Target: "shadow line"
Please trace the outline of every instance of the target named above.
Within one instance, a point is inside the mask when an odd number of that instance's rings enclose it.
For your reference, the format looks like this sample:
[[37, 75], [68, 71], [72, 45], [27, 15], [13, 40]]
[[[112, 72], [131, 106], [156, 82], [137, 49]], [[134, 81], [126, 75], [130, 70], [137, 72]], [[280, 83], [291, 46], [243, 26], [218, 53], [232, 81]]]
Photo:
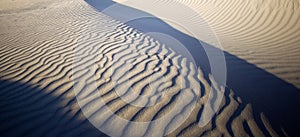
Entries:
[[[261, 121], [261, 113], [265, 114], [274, 130], [281, 136], [285, 136], [285, 132], [291, 136], [300, 136], [299, 130], [300, 126], [298, 122], [300, 122], [300, 118], [297, 113], [300, 105], [300, 91], [297, 87], [258, 67], [236, 56], [224, 51], [227, 67], [227, 86], [234, 91], [234, 93], [242, 99], [243, 103], [252, 105], [254, 117], [259, 126], [268, 137], [269, 135]], [[203, 45], [199, 43], [198, 39], [190, 36], [174, 28], [158, 18], [144, 18], [128, 22], [122, 22], [144, 33], [151, 32], [157, 32], [169, 35], [181, 42], [191, 54], [195, 60], [196, 64], [202, 68], [207, 79], [211, 71], [208, 59], [203, 47], [204, 46], [211, 51], [221, 51], [213, 46], [207, 44]], [[95, 9], [100, 12], [117, 3], [110, 0], [85, 0], [85, 2]], [[123, 9], [140, 14], [149, 15], [149, 13], [123, 5], [118, 5]], [[108, 15], [117, 20], [125, 13], [119, 12], [117, 17], [116, 14]], [[154, 38], [158, 40], [160, 38]]]

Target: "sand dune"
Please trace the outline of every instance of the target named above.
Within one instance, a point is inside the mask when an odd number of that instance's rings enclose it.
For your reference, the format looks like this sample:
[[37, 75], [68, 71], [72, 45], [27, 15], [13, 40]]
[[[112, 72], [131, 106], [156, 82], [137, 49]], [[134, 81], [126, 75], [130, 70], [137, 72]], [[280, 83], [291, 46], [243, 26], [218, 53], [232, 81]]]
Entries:
[[[233, 0], [224, 2], [218, 1], [197, 1], [193, 0], [179, 1], [194, 9], [209, 23], [217, 34], [226, 52], [226, 58], [229, 65], [229, 85], [220, 84], [208, 73], [206, 67], [200, 65], [202, 60], [194, 61], [181, 50], [176, 50], [174, 46], [166, 44], [136, 28], [98, 11], [86, 1], [27, 1], [13, 7], [1, 7], [0, 14], [0, 39], [1, 43], [0, 52], [0, 124], [0, 135], [7, 136], [105, 136], [96, 128], [101, 128], [107, 135], [122, 136], [160, 136], [164, 135], [173, 136], [284, 136], [296, 134], [297, 127], [291, 121], [297, 113], [283, 112], [279, 114], [285, 114], [279, 122], [273, 119], [280, 117], [269, 115], [275, 111], [257, 109], [257, 104], [242, 96], [240, 87], [236, 88], [231, 71], [237, 69], [242, 71], [234, 71], [242, 76], [249, 66], [257, 71], [251, 73], [258, 74], [262, 73], [262, 77], [276, 84], [282, 89], [288, 88], [278, 97], [288, 97], [295, 107], [299, 104], [299, 94], [294, 91], [300, 91], [292, 85], [299, 87], [299, 30], [299, 1], [294, 1], [284, 5], [283, 9], [270, 11], [279, 7], [256, 1], [243, 1]], [[198, 124], [203, 115], [204, 105], [209, 102], [210, 111], [214, 109], [214, 99], [222, 92], [224, 92], [224, 97], [216, 114], [206, 126], [200, 128]], [[269, 98], [259, 98], [259, 92], [264, 89], [258, 89], [248, 94], [258, 97], [255, 101], [265, 109], [274, 109], [278, 107], [275, 112], [284, 111], [278, 103], [262, 104]], [[281, 105], [292, 112], [295, 108], [288, 108], [286, 99], [281, 99]], [[145, 124], [129, 123], [123, 120], [138, 122], [159, 121]], [[235, 80], [248, 82], [249, 78], [237, 77]], [[277, 89], [272, 93], [277, 100]], [[264, 9], [256, 6], [271, 6]], [[268, 84], [265, 89], [273, 89]], [[253, 64], [243, 65], [246, 61]], [[6, 0], [0, 3], [11, 3]], [[261, 79], [262, 85], [267, 82]], [[159, 3], [169, 1], [153, 1]], [[186, 36], [175, 31], [180, 36]], [[210, 43], [203, 37], [204, 42]], [[159, 118], [166, 118], [160, 122]], [[237, 83], [242, 86], [247, 84]], [[293, 84], [285, 83], [284, 80]]]
[[295, 85], [299, 88], [300, 87], [299, 78], [300, 64], [299, 59], [300, 31], [299, 33], [300, 25], [299, 13], [300, 11], [300, 0], [275, 0], [259, 1], [261, 0], [253, 1], [249, 0], [245, 1], [240, 0], [218, 1], [210, 1], [178, 0], [182, 3], [192, 8], [200, 14], [211, 26], [217, 34], [225, 50], [256, 65], [261, 68]]
[[[194, 0], [177, 0], [181, 3], [192, 9], [205, 19], [210, 26], [216, 33], [224, 49], [230, 53], [250, 62], [298, 87], [300, 87], [299, 78], [299, 63], [299, 48], [297, 48], [300, 43], [299, 38], [300, 34], [299, 30], [300, 26], [299, 20], [300, 2], [299, 0], [286, 0], [282, 1], [278, 0], [257, 1], [245, 1], [239, 0], [219, 1], [215, 0], [211, 1], [206, 1], [202, 0], [198, 1]], [[116, 2], [120, 2], [128, 6], [140, 9], [146, 9], [146, 11], [153, 11], [145, 8], [148, 6], [135, 2], [127, 2], [123, 0], [115, 0]], [[154, 3], [175, 4], [171, 1], [161, 1], [157, 0], [152, 2]], [[204, 35], [200, 39], [213, 45]], [[154, 11], [151, 13], [158, 16], [161, 11]], [[193, 20], [193, 15], [189, 14], [185, 14], [184, 16], [191, 16], [190, 19]], [[170, 9], [168, 10], [176, 13], [176, 9]]]

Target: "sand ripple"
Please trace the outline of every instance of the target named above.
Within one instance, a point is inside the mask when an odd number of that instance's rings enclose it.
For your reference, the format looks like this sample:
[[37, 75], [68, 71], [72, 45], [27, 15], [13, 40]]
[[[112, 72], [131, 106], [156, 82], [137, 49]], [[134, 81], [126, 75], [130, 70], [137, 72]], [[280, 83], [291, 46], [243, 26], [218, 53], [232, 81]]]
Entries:
[[[133, 28], [95, 11], [84, 2], [67, 0], [62, 2], [56, 1], [48, 5], [43, 9], [35, 9], [22, 13], [8, 12], [0, 13], [0, 39], [1, 43], [0, 52], [0, 124], [0, 134], [6, 136], [96, 136], [104, 135], [91, 125], [86, 118], [97, 119], [103, 123], [91, 123], [100, 126], [114, 126], [114, 117], [108, 115], [103, 107], [96, 102], [101, 97], [108, 108], [121, 118], [137, 122], [145, 122], [158, 119], [164, 116], [174, 108], [186, 118], [181, 125], [182, 115], [174, 115], [162, 125], [148, 125], [142, 128], [138, 135], [162, 135], [173, 127], [177, 128], [168, 135], [171, 136], [276, 136], [284, 134], [284, 131], [274, 131], [263, 113], [258, 116], [254, 116], [251, 104], [244, 103], [230, 88], [220, 86], [215, 82], [213, 77], [206, 78], [201, 67], [194, 66], [192, 61], [173, 50], [168, 46]], [[287, 31], [290, 30], [299, 30], [299, 14], [295, 13], [269, 12], [242, 12], [245, 16], [252, 17], [246, 19], [231, 10], [227, 12], [223, 10], [218, 11], [214, 14], [209, 14], [211, 9], [204, 7], [213, 4], [220, 9], [243, 3], [238, 1], [229, 1], [223, 2], [186, 0], [185, 4], [200, 5], [197, 9], [203, 8], [203, 16], [210, 21], [224, 39], [232, 36], [230, 40], [236, 40], [242, 44], [246, 44], [247, 49], [235, 49], [228, 44], [226, 48], [237, 54], [250, 60], [298, 85], [300, 70], [298, 57], [299, 31]], [[224, 91], [225, 95], [220, 108], [209, 124], [202, 128], [198, 126], [206, 101], [216, 97], [218, 91]], [[130, 132], [134, 126], [130, 124], [118, 126], [119, 130], [114, 132], [130, 137]], [[122, 87], [122, 84], [132, 87], [133, 92], [140, 96], [133, 96], [131, 92], [118, 92], [115, 81]], [[259, 47], [264, 52], [250, 54], [258, 57], [250, 59], [254, 56], [241, 55], [254, 51]], [[267, 57], [260, 62], [256, 59], [261, 57], [263, 53], [273, 54], [278, 56]], [[141, 107], [126, 103], [126, 96], [128, 102], [138, 104], [149, 105], [152, 107]], [[274, 21], [268, 18], [274, 16], [280, 17], [280, 21]], [[263, 62], [273, 60], [278, 67]], [[74, 91], [74, 84], [78, 85], [79, 92]], [[300, 5], [295, 3], [293, 9], [298, 9]], [[74, 83], [74, 79], [80, 79], [80, 83]], [[152, 97], [148, 101], [140, 97]], [[214, 107], [214, 101], [210, 101], [210, 107]], [[237, 7], [246, 10], [246, 5]], [[234, 15], [241, 18], [235, 19], [229, 15]], [[159, 92], [153, 92], [152, 88], [156, 88]], [[179, 100], [183, 97], [190, 97], [185, 100]], [[278, 51], [287, 50], [289, 54]], [[79, 100], [78, 106], [74, 92]], [[96, 84], [96, 90], [91, 86]], [[175, 105], [181, 102], [181, 107]], [[281, 45], [290, 45], [285, 48]], [[84, 110], [82, 113], [79, 106]]]

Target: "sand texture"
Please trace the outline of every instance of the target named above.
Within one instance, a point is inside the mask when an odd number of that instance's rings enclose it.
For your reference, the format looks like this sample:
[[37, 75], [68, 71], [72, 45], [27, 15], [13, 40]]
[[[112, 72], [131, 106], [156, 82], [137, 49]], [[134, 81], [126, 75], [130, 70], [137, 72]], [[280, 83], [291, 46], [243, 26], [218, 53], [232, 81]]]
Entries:
[[[121, 0], [112, 1], [108, 0], [51, 0], [13, 0], [1, 0], [0, 6], [0, 136], [120, 136], [217, 136], [299, 136], [299, 127], [300, 118], [298, 113], [300, 102], [300, 1], [292, 0], [230, 0], [224, 1], [210, 0], [177, 0], [177, 4], [182, 4], [191, 9], [202, 17], [213, 31], [204, 30], [202, 34], [215, 33], [222, 48], [217, 47], [215, 43], [210, 41], [212, 35], [199, 35], [200, 44], [190, 33], [164, 19], [146, 20], [147, 25], [141, 24], [145, 22], [122, 22], [121, 14], [112, 14], [100, 11], [113, 4], [125, 2]], [[226, 83], [221, 82], [211, 74], [211, 70], [205, 53], [218, 56], [219, 52], [224, 52], [226, 67]], [[159, 17], [163, 11], [147, 9], [142, 3], [123, 3], [120, 8], [136, 13]], [[174, 42], [163, 41], [164, 35], [155, 35], [145, 34], [152, 29], [172, 36], [178, 40]], [[203, 127], [199, 127], [199, 121], [209, 113], [216, 111], [211, 120]], [[191, 14], [182, 14], [190, 17], [191, 26], [196, 25]], [[153, 3], [167, 3], [171, 0], [154, 0]], [[177, 9], [164, 9], [172, 13]], [[175, 46], [181, 44], [186, 48]], [[138, 126], [139, 121], [145, 123]], [[206, 51], [197, 44], [204, 46]]]

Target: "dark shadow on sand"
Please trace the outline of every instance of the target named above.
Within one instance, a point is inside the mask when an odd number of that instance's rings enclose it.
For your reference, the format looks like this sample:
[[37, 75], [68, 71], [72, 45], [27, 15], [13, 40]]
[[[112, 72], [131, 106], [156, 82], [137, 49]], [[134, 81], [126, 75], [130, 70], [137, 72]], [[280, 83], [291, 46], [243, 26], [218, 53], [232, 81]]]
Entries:
[[[293, 85], [262, 69], [255, 66], [240, 58], [225, 51], [225, 55], [227, 67], [227, 86], [232, 89], [237, 96], [241, 97], [243, 104], [251, 104], [252, 106], [255, 119], [259, 126], [267, 136], [269, 136], [260, 119], [260, 113], [263, 112], [270, 122], [273, 128], [280, 136], [284, 136], [282, 129], [284, 129], [287, 134], [291, 136], [300, 136], [299, 132], [300, 126], [299, 127], [300, 117], [298, 111], [300, 104], [300, 90]], [[198, 40], [177, 30], [158, 18], [146, 18], [128, 22], [122, 22], [142, 32], [160, 32], [172, 36], [185, 45], [185, 46], [195, 59], [197, 65], [201, 67], [205, 73], [207, 78], [210, 70], [208, 59], [202, 46], [206, 46], [211, 52], [221, 50], [208, 45], [201, 45]], [[116, 3], [110, 0], [85, 0], [87, 3], [99, 12]], [[121, 8], [132, 12], [136, 12], [142, 14], [148, 15], [150, 14], [124, 5], [120, 5]], [[117, 19], [122, 16], [121, 11], [118, 16], [107, 15]], [[236, 118], [233, 115], [231, 119]]]
[[[74, 103], [77, 103], [75, 97], [71, 99], [63, 99], [64, 94], [60, 94], [59, 96], [52, 95], [56, 92], [56, 90], [48, 91], [38, 88], [37, 85], [32, 85], [20, 82], [16, 82], [4, 80], [0, 80], [0, 137], [13, 137], [28, 136], [32, 137], [39, 136], [47, 136], [51, 137], [62, 136], [67, 136], [71, 137], [78, 136], [91, 136], [93, 137], [106, 136], [102, 133], [86, 120], [82, 120], [80, 115], [82, 115], [80, 110], [75, 113], [71, 111], [71, 107], [75, 105]], [[65, 105], [61, 105], [62, 102], [68, 100], [68, 101]], [[63, 93], [69, 92], [73, 92], [71, 88]]]

